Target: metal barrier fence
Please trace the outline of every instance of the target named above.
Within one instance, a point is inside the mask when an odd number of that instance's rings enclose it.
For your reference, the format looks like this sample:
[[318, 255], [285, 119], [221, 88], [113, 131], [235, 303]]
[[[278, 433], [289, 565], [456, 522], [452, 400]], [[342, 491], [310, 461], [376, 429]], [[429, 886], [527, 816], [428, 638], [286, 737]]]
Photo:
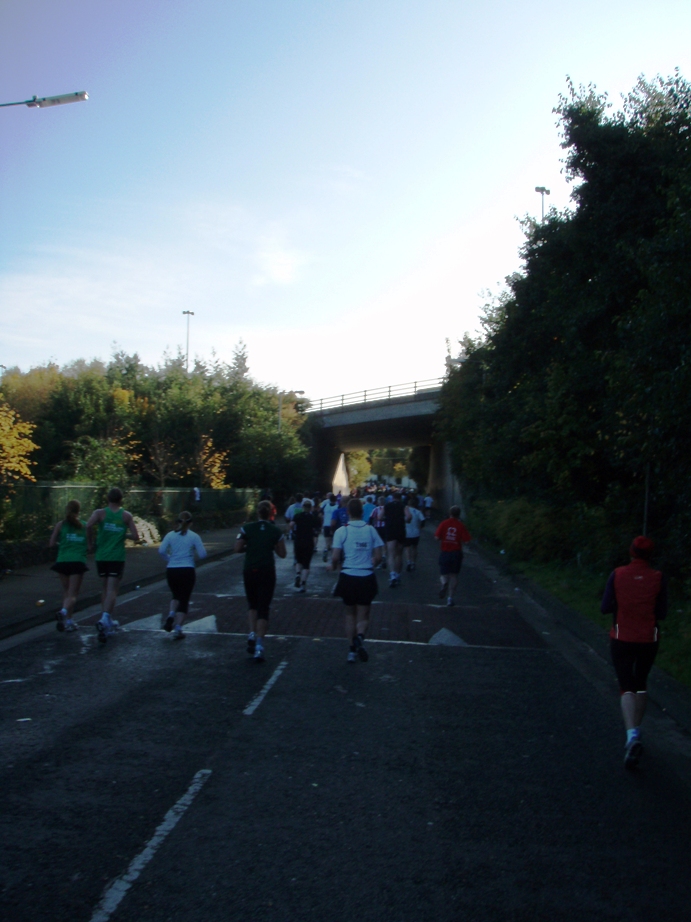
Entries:
[[314, 412], [365, 403], [386, 401], [396, 398], [426, 396], [432, 391], [440, 390], [445, 379], [442, 377], [412, 382], [404, 384], [387, 386], [374, 389], [359, 391], [332, 397], [323, 398], [311, 402], [308, 412]]

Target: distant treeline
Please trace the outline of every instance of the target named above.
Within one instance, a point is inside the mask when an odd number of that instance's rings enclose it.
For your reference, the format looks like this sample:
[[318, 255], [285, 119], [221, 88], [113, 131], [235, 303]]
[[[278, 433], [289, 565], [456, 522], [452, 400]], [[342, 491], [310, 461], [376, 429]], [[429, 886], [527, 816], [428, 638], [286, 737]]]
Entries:
[[452, 445], [453, 461], [477, 516], [494, 537], [527, 556], [583, 559], [602, 565], [613, 547], [623, 552], [632, 535], [642, 532], [648, 492], [648, 531], [659, 543], [666, 565], [688, 579], [691, 556], [691, 150], [691, 85], [677, 73], [673, 78], [639, 82], [617, 112], [592, 88], [571, 89], [558, 105], [567, 175], [574, 182], [573, 207], [563, 212], [551, 210], [543, 223], [525, 221], [524, 270], [507, 280], [507, 290], [485, 309], [484, 337], [462, 341], [461, 363], [451, 372], [443, 391], [442, 429]]
[[[157, 369], [143, 365], [137, 355], [115, 354], [109, 363], [76, 361], [65, 367], [48, 364], [23, 372], [18, 369], [5, 370], [0, 387], [4, 403], [24, 422], [34, 427], [28, 434], [36, 448], [30, 452], [30, 473], [38, 480], [64, 480], [115, 485], [197, 486], [210, 488], [269, 486], [279, 493], [307, 480], [308, 448], [300, 432], [305, 419], [304, 404], [293, 394], [279, 395], [275, 388], [259, 385], [249, 377], [244, 346], [237, 347], [232, 364], [198, 362], [188, 374], [183, 356], [167, 357]], [[281, 406], [281, 429], [278, 425], [279, 401]]]

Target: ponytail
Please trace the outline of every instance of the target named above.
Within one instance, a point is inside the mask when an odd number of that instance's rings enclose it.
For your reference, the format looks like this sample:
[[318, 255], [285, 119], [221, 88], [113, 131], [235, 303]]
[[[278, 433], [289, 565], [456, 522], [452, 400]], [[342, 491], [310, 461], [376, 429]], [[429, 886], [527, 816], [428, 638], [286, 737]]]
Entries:
[[83, 526], [79, 516], [81, 506], [79, 501], [75, 500], [70, 500], [67, 504], [66, 508], [65, 521], [66, 524], [75, 528], [81, 529]]
[[192, 515], [187, 510], [180, 513], [177, 519], [175, 531], [185, 536], [192, 522]]

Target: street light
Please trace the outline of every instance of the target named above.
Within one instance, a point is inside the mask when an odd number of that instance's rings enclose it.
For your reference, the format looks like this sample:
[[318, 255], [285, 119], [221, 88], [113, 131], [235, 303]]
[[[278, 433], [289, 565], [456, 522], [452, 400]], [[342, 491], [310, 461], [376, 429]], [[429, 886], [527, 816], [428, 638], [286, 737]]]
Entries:
[[304, 390], [299, 390], [292, 392], [280, 392], [279, 395], [278, 423], [278, 432], [281, 433], [282, 423], [282, 409], [283, 397], [285, 393], [294, 393], [297, 397], [305, 394]]
[[88, 100], [89, 97], [87, 91], [81, 91], [55, 96], [38, 98], [35, 94], [31, 99], [23, 101], [6, 103], [0, 104], [1, 107], [24, 105], [28, 107], [46, 108], [76, 102]]
[[187, 327], [186, 350], [186, 370], [188, 373], [189, 367], [189, 344], [190, 316], [194, 316], [194, 312], [186, 310], [181, 313], [187, 316]]
[[543, 186], [538, 186], [534, 188], [536, 192], [541, 194], [542, 208], [542, 221], [544, 224], [544, 199], [545, 195], [550, 195], [550, 190]]

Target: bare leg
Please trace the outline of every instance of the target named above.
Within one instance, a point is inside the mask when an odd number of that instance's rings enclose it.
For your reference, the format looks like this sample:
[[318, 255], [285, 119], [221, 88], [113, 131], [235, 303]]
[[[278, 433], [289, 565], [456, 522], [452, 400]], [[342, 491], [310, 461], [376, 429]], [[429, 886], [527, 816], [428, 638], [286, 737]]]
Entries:
[[117, 577], [106, 577], [103, 582], [102, 603], [102, 610], [112, 616], [114, 611], [121, 578]]
[[457, 586], [458, 580], [458, 575], [454, 574], [450, 574], [448, 578], [448, 597], [453, 598], [454, 592]]
[[66, 610], [68, 619], [71, 619], [72, 615], [77, 599], [83, 578], [83, 574], [72, 574], [67, 579], [67, 585], [65, 588], [65, 597], [63, 602], [63, 606]]
[[644, 716], [647, 704], [647, 692], [643, 691], [639, 691], [636, 695], [635, 708], [635, 726], [640, 727]]
[[62, 588], [62, 592], [63, 600], [62, 607], [67, 610], [67, 604], [69, 592], [69, 577], [61, 573], [58, 573]]

